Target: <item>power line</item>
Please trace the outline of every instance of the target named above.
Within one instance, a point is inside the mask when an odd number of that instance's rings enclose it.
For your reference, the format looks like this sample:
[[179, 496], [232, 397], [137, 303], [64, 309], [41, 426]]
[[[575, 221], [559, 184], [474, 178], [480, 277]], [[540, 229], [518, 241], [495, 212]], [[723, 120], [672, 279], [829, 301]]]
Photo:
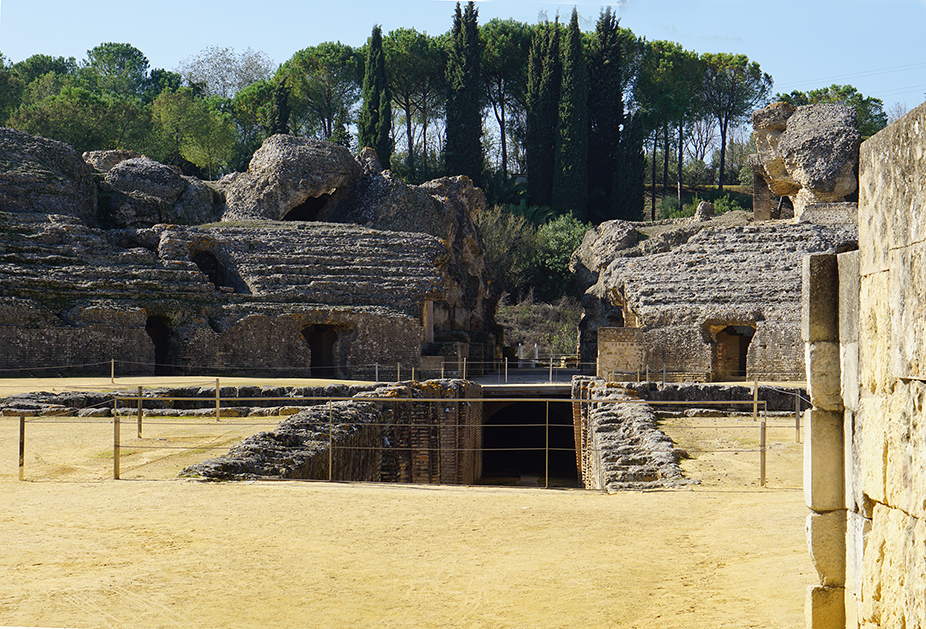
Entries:
[[842, 79], [858, 78], [876, 76], [893, 73], [921, 69], [926, 69], [926, 61], [920, 63], [910, 64], [880, 69], [869, 70], [860, 72], [835, 75], [813, 79], [797, 81], [791, 83], [788, 85], [798, 86], [812, 84], [817, 84]]

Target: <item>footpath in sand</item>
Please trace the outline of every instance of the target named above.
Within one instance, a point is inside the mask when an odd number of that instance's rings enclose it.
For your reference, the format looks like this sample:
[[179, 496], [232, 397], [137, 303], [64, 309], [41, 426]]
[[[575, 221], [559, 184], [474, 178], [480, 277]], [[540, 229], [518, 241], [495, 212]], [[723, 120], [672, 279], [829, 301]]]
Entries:
[[[593, 491], [498, 487], [450, 487], [310, 482], [204, 483], [174, 479], [179, 459], [213, 457], [211, 450], [137, 450], [124, 465], [128, 480], [112, 481], [112, 424], [101, 418], [94, 423], [37, 422], [28, 426], [26, 481], [18, 481], [18, 417], [0, 417], [0, 626], [59, 627], [456, 627], [787, 628], [803, 626], [804, 590], [815, 581], [805, 542], [800, 453], [792, 423], [769, 429], [768, 487], [758, 487], [757, 429], [749, 418], [666, 418], [663, 429], [695, 457], [683, 462], [688, 475], [703, 482], [689, 489], [607, 495]], [[186, 446], [210, 447], [218, 433], [201, 426], [152, 425], [150, 439], [168, 441], [175, 432]], [[213, 429], [229, 440], [267, 426], [227, 425]], [[126, 433], [126, 449], [142, 443]]]

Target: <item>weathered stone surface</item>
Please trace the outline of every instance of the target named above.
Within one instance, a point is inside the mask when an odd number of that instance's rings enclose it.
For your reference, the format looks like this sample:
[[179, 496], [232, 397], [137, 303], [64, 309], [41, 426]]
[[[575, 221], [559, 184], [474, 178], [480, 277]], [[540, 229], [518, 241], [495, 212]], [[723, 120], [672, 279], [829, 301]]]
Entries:
[[828, 342], [805, 343], [805, 361], [808, 377], [808, 392], [813, 406], [818, 409], [832, 411], [843, 411], [843, 405], [841, 391], [841, 366], [840, 345], [835, 342]]
[[623, 490], [684, 485], [689, 482], [684, 476], [672, 440], [657, 428], [655, 414], [647, 404], [641, 402], [625, 389], [599, 380], [576, 378], [573, 382], [573, 399], [609, 400], [615, 402], [610, 404], [583, 405], [580, 410], [583, 442], [588, 444], [583, 458], [581, 474], [585, 487], [613, 492]]
[[900, 123], [890, 125], [865, 142], [860, 150], [859, 231], [860, 271], [863, 276], [890, 269], [890, 252], [926, 240], [926, 187], [914, 183], [926, 179], [926, 103], [909, 112]]
[[[380, 387], [356, 397], [393, 400], [389, 405], [357, 399], [311, 407], [287, 418], [272, 431], [259, 433], [234, 446], [227, 454], [187, 468], [180, 474], [210, 480], [239, 480], [261, 478], [317, 479], [435, 483], [472, 483], [478, 466], [469, 451], [480, 446], [479, 431], [471, 429], [481, 422], [481, 408], [471, 403], [428, 403], [427, 398], [473, 398], [481, 396], [478, 385], [458, 380], [438, 380], [421, 383], [409, 382]], [[436, 449], [430, 436], [433, 430], [442, 432]], [[398, 397], [410, 402], [393, 403]]]
[[804, 480], [803, 484], [805, 503], [810, 509], [819, 513], [844, 509], [845, 504], [844, 489], [844, 466], [843, 417], [842, 413], [812, 409], [804, 412]]
[[226, 182], [226, 207], [223, 220], [230, 221], [260, 218], [274, 220], [283, 220], [292, 212], [304, 216], [303, 220], [327, 220], [322, 211], [327, 204], [335, 202], [330, 198], [340, 190], [354, 183], [362, 175], [362, 168], [346, 148], [314, 139], [283, 135], [275, 135], [266, 140], [252, 158], [247, 172]]
[[860, 138], [858, 131], [855, 110], [848, 106], [832, 104], [815, 104], [798, 107], [788, 120], [787, 127], [780, 138], [778, 149], [790, 176], [802, 186], [794, 199], [795, 215], [800, 216], [800, 208], [812, 202], [838, 202], [857, 190], [855, 171], [858, 161]]
[[692, 222], [701, 222], [710, 221], [714, 216], [714, 208], [713, 204], [706, 201], [699, 202], [699, 204], [692, 218]]
[[[834, 252], [843, 243], [857, 239], [854, 225], [834, 226], [777, 223], [773, 224], [699, 228], [682, 243], [661, 254], [643, 255], [640, 248], [623, 249], [638, 252], [635, 256], [615, 254], [583, 299], [585, 314], [581, 326], [582, 360], [593, 362], [597, 353], [585, 348], [594, 344], [590, 333], [602, 326], [640, 327], [644, 331], [647, 361], [651, 368], [690, 373], [689, 379], [711, 377], [719, 357], [717, 334], [732, 325], [753, 330], [746, 358], [746, 372], [760, 378], [800, 378], [804, 364], [804, 348], [800, 338], [802, 258], [809, 253]], [[578, 253], [573, 260], [576, 270], [601, 259], [583, 254], [580, 266]], [[592, 251], [587, 242], [580, 251]]]
[[841, 202], [858, 188], [855, 175], [860, 139], [857, 128], [854, 110], [844, 105], [822, 104], [805, 105], [795, 108], [784, 103], [775, 103], [754, 113], [752, 117], [758, 155], [758, 171], [775, 195], [791, 197], [796, 217], [800, 217], [806, 207], [812, 204]]
[[805, 605], [806, 629], [845, 629], [846, 625], [844, 601], [845, 597], [845, 590], [841, 587], [810, 586], [808, 590]]
[[482, 241], [473, 219], [485, 206], [484, 194], [465, 176], [440, 178], [417, 186], [411, 186], [391, 176], [388, 171], [379, 173], [369, 169], [368, 174], [351, 187], [343, 200], [326, 215], [326, 220], [341, 223], [355, 223], [378, 229], [425, 233], [440, 238], [449, 244], [450, 255], [446, 259], [447, 270], [453, 281], [443, 301], [435, 304], [435, 324], [442, 329], [484, 330], [490, 328], [496, 300], [491, 287], [492, 277], [486, 265]]
[[143, 157], [123, 160], [108, 170], [101, 186], [100, 211], [102, 223], [115, 228], [135, 228], [152, 226], [161, 223], [196, 225], [215, 221], [217, 217], [213, 192], [208, 186], [195, 178], [182, 176], [178, 170]]
[[123, 161], [143, 157], [134, 150], [102, 150], [100, 151], [88, 151], [83, 153], [82, 159], [97, 171], [103, 172], [107, 172]]
[[804, 257], [802, 263], [802, 281], [801, 304], [802, 309], [801, 334], [804, 341], [810, 343], [822, 341], [827, 342], [837, 342], [839, 338], [839, 318], [838, 313], [839, 293], [837, 257], [834, 252], [829, 253], [816, 253]]
[[0, 212], [15, 213], [40, 213], [52, 215], [65, 215], [78, 217], [86, 224], [93, 224], [96, 216], [97, 190], [92, 177], [92, 170], [71, 147], [63, 143], [28, 134], [8, 128], [0, 128]]
[[845, 586], [846, 567], [846, 510], [839, 510], [823, 514], [812, 513], [807, 516], [805, 530], [809, 551], [820, 580], [820, 584], [827, 587], [840, 587]]
[[618, 253], [636, 245], [639, 234], [632, 223], [626, 221], [612, 220], [593, 227], [586, 233], [580, 246], [571, 255], [569, 267], [571, 272], [577, 275], [577, 279], [581, 286], [588, 287], [596, 283], [602, 269], [606, 268]]

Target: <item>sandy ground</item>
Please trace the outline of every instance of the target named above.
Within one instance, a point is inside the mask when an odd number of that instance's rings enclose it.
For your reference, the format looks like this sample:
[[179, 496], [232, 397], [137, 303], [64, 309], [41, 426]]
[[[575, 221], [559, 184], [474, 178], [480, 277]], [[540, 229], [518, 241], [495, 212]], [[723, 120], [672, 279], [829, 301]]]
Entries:
[[759, 488], [758, 427], [750, 418], [666, 418], [662, 428], [694, 457], [683, 462], [687, 473], [702, 483], [689, 489], [609, 495], [591, 491], [498, 487], [435, 487], [307, 482], [203, 483], [174, 479], [186, 463], [210, 457], [245, 435], [275, 425], [275, 421], [146, 419], [142, 440], [137, 438], [134, 422], [122, 423], [122, 481], [112, 481], [112, 420], [31, 419], [27, 425], [25, 482], [18, 481], [18, 417], [1, 417], [0, 424], [0, 626], [61, 627], [621, 627], [635, 628], [802, 627], [805, 588], [815, 580], [802, 530], [806, 513], [800, 489], [801, 455], [792, 420], [770, 419], [767, 487]]

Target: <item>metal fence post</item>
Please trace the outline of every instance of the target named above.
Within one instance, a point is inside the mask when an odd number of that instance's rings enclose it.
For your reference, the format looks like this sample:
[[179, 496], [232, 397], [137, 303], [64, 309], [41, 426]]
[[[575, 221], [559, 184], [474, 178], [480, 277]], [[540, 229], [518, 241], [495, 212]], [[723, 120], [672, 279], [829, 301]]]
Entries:
[[332, 403], [329, 399], [328, 403], [329, 415], [328, 435], [329, 437], [328, 473], [328, 482], [332, 481], [333, 477], [333, 410]]
[[379, 364], [377, 363], [375, 363], [375, 381], [378, 382], [379, 382]]
[[798, 391], [795, 395], [795, 435], [796, 443], [801, 443], [801, 423], [800, 419], [801, 411], [800, 412], [801, 401], [800, 392]]
[[215, 400], [215, 404], [216, 422], [220, 421], [221, 414], [220, 399], [220, 379], [216, 377]]
[[756, 421], [758, 420], [758, 382], [754, 381], [753, 406], [753, 420]]
[[114, 438], [113, 472], [114, 480], [120, 480], [120, 419], [118, 411], [118, 401], [114, 396]]
[[19, 450], [19, 480], [24, 481], [24, 463], [25, 441], [25, 415], [21, 413], [20, 418]]
[[764, 418], [763, 419], [760, 426], [760, 486], [764, 487], [766, 484], [766, 422]]
[[113, 358], [111, 361], [111, 384], [114, 384], [115, 366], [115, 361]]
[[137, 415], [137, 424], [138, 438], [141, 439], [142, 438], [143, 406], [142, 398], [143, 394], [143, 387], [139, 385], [138, 390]]
[[549, 488], [549, 455], [550, 451], [549, 434], [549, 400], [546, 401], [545, 424], [545, 488]]
[[504, 359], [504, 381], [507, 385], [508, 381], [508, 360], [506, 356]]

